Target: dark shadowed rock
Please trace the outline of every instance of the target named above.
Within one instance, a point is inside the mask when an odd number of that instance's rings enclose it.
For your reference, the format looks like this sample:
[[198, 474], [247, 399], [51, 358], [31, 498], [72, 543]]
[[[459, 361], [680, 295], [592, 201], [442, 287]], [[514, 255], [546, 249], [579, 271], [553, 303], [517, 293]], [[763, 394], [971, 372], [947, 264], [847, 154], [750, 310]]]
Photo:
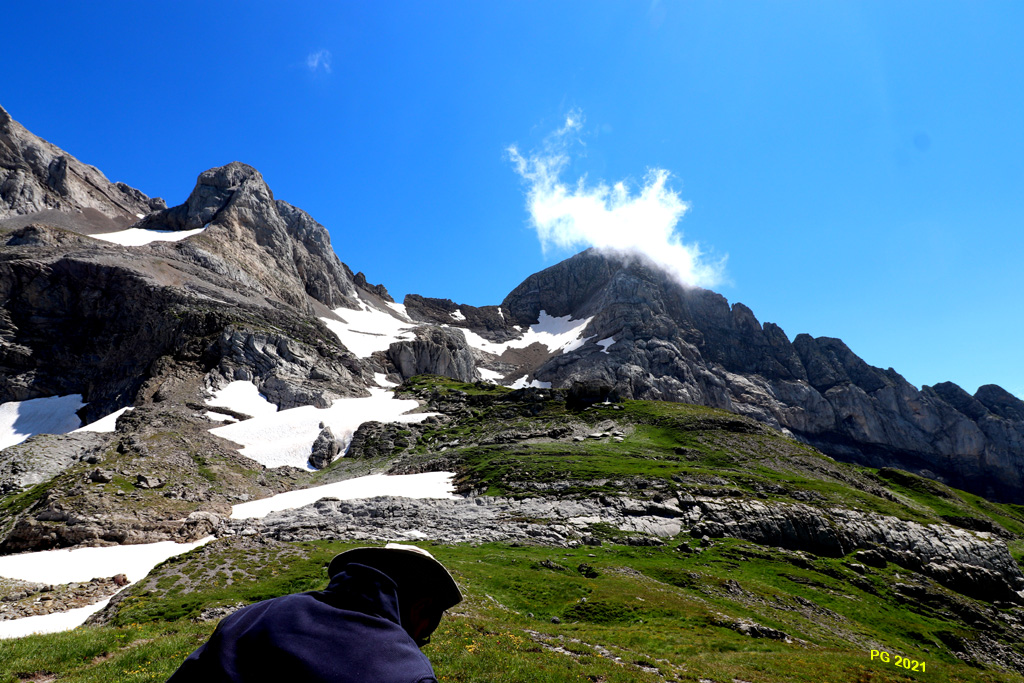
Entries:
[[500, 306], [476, 307], [464, 304], [458, 304], [448, 299], [430, 298], [411, 294], [406, 296], [403, 302], [407, 313], [412, 320], [440, 325], [446, 325], [471, 329], [486, 339], [497, 342], [506, 340], [519, 336], [519, 332], [513, 328], [513, 322], [506, 318]]
[[983, 405], [996, 415], [1007, 420], [1019, 422], [1024, 422], [1024, 401], [1011, 394], [997, 385], [988, 384], [980, 387], [974, 397]]
[[576, 409], [603, 402], [618, 402], [620, 398], [618, 393], [612, 385], [594, 381], [580, 381], [571, 383], [566, 394], [566, 400], [567, 406]]

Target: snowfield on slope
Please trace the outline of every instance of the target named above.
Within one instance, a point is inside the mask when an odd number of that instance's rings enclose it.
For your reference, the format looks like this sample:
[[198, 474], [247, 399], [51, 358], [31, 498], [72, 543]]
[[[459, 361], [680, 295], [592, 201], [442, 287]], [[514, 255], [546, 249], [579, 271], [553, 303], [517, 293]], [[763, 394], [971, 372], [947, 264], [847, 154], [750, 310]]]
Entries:
[[326, 497], [348, 500], [386, 496], [413, 498], [430, 498], [451, 499], [455, 498], [452, 472], [429, 472], [409, 475], [369, 475], [316, 487], [286, 492], [270, 497], [233, 506], [231, 519], [261, 518], [272, 512], [298, 508]]
[[[247, 381], [232, 382], [214, 398], [224, 407], [248, 414], [255, 408], [267, 411], [251, 419], [211, 429], [211, 433], [244, 446], [240, 453], [270, 468], [288, 466], [309, 469], [308, 460], [312, 445], [321, 431], [320, 423], [330, 427], [334, 435], [342, 444], [342, 452], [346, 451], [354, 433], [362, 423], [369, 421], [415, 423], [422, 421], [434, 413], [404, 414], [420, 406], [416, 400], [394, 399], [387, 389], [370, 388], [371, 397], [338, 399], [327, 409], [305, 406], [274, 412], [259, 406], [253, 394], [256, 388]], [[234, 386], [239, 384], [248, 384], [252, 390]]]
[[[88, 581], [93, 578], [111, 577], [123, 572], [132, 584], [142, 579], [159, 563], [209, 542], [214, 537], [208, 537], [193, 543], [181, 544], [170, 541], [147, 544], [49, 550], [0, 557], [0, 576], [34, 582], [56, 584]], [[38, 633], [53, 633], [72, 629], [83, 624], [90, 615], [100, 610], [109, 602], [109, 598], [93, 605], [57, 613], [0, 621], [0, 638], [13, 638]]]
[[76, 412], [86, 405], [79, 394], [65, 395], [10, 402], [0, 404], [0, 450], [19, 443], [36, 434], [64, 434], [78, 428], [82, 424]]
[[157, 241], [180, 241], [186, 238], [203, 232], [208, 226], [191, 230], [175, 231], [163, 231], [132, 228], [116, 232], [93, 234], [88, 236], [123, 246], [142, 246]]
[[[404, 306], [399, 304], [388, 304], [389, 308], [399, 315], [401, 319], [366, 303], [361, 309], [338, 308], [333, 311], [347, 322], [326, 318], [320, 318], [348, 349], [361, 358], [365, 358], [378, 351], [386, 351], [393, 342], [415, 339], [411, 328], [429, 323], [415, 322], [408, 318]], [[526, 329], [520, 338], [500, 343], [489, 341], [472, 331], [464, 328], [453, 328], [461, 331], [472, 348], [499, 356], [507, 350], [524, 348], [538, 342], [553, 352], [567, 353], [581, 347], [593, 337], [581, 337], [582, 333], [593, 317], [573, 321], [572, 316], [552, 317], [542, 310], [537, 323]], [[455, 320], [465, 320], [462, 310], [458, 309], [450, 315]]]
[[321, 317], [320, 319], [352, 353], [361, 358], [365, 358], [377, 351], [386, 351], [392, 343], [403, 340], [411, 340], [416, 337], [410, 330], [418, 324], [409, 320], [404, 311], [404, 307], [396, 304], [388, 307], [404, 319], [402, 319], [367, 304], [360, 310], [345, 308], [334, 309], [334, 313], [347, 322]]
[[[210, 541], [212, 536], [190, 544], [178, 544], [170, 541], [148, 544], [51, 550], [0, 557], [0, 576], [30, 581], [57, 584], [84, 582], [96, 577], [109, 577], [124, 573], [133, 584], [142, 579], [160, 562], [198, 547]], [[450, 472], [431, 472], [411, 475], [370, 475], [312, 488], [288, 492], [268, 498], [235, 505], [230, 516], [235, 519], [261, 518], [272, 512], [298, 508], [325, 497], [331, 497], [347, 500], [385, 496], [416, 498], [455, 498], [453, 480], [454, 474]], [[107, 599], [95, 604], [59, 613], [0, 621], [0, 639], [20, 637], [34, 633], [51, 633], [69, 630], [81, 625], [91, 615], [107, 606]], [[421, 532], [405, 532], [418, 537], [428, 537]]]
[[524, 348], [538, 342], [553, 352], [560, 351], [564, 354], [579, 348], [594, 337], [582, 337], [583, 331], [594, 317], [574, 321], [570, 316], [552, 317], [543, 310], [539, 313], [539, 321], [528, 328], [520, 338], [501, 343], [491, 342], [470, 330], [462, 329], [470, 346], [479, 350], [500, 356], [507, 350]]
[[74, 430], [74, 432], [94, 432], [107, 433], [114, 432], [116, 428], [116, 421], [122, 414], [132, 411], [133, 407], [124, 407], [94, 422]]

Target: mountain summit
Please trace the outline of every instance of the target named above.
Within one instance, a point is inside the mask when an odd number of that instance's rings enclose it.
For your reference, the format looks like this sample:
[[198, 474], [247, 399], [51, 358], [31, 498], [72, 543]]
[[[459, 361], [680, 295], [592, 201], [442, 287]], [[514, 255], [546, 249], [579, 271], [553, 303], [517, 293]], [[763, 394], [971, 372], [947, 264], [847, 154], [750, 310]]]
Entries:
[[[122, 184], [110, 184], [101, 173], [33, 135], [4, 113], [0, 117], [0, 202], [5, 250], [0, 272], [3, 301], [0, 313], [0, 402], [79, 393], [87, 404], [80, 416], [88, 420], [155, 396], [172, 358], [178, 375], [189, 366], [194, 387], [215, 387], [244, 376], [281, 408], [366, 394], [380, 376], [398, 381], [426, 371], [471, 381], [483, 378], [520, 386], [600, 385], [620, 397], [695, 403], [729, 410], [764, 422], [839, 459], [877, 467], [898, 467], [1000, 500], [1024, 502], [1024, 402], [998, 387], [986, 385], [972, 397], [951, 382], [916, 389], [894, 370], [869, 366], [838, 339], [801, 334], [791, 341], [778, 325], [759, 322], [750, 309], [705, 289], [684, 287], [645, 259], [588, 250], [529, 277], [496, 306], [474, 307], [412, 294], [397, 306], [382, 285], [371, 285], [337, 258], [326, 229], [302, 210], [276, 198], [257, 170], [239, 161], [205, 171], [184, 203], [170, 208]], [[143, 242], [125, 248], [121, 230]], [[261, 351], [238, 341], [260, 338]]]
[[0, 106], [0, 219], [43, 214], [50, 220], [60, 220], [60, 214], [78, 214], [77, 222], [81, 229], [107, 228], [132, 223], [151, 211], [164, 206], [162, 199], [152, 199], [123, 183], [112, 183], [96, 168], [82, 163], [62, 150], [29, 132]]
[[774, 323], [760, 324], [750, 309], [707, 290], [681, 286], [667, 274], [638, 257], [622, 257], [589, 250], [529, 277], [506, 297], [501, 306], [515, 323], [530, 324], [544, 310], [550, 315], [590, 320], [581, 334], [591, 341], [572, 352], [557, 355], [530, 369], [533, 377], [556, 387], [580, 381], [594, 381], [610, 385], [623, 397], [696, 403], [738, 412], [781, 429], [839, 459], [874, 466], [900, 467], [997, 499], [1023, 501], [1024, 493], [1024, 402], [995, 385], [982, 386], [973, 397], [949, 381], [918, 390], [895, 371], [869, 366], [839, 339], [801, 334], [792, 340]]

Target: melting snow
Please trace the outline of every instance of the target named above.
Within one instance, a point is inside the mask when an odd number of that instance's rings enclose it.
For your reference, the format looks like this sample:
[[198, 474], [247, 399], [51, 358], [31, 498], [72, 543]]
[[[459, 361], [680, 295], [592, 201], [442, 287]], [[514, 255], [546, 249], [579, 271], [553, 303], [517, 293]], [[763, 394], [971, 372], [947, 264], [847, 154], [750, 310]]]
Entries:
[[319, 409], [312, 406], [302, 406], [211, 429], [211, 433], [242, 445], [242, 454], [268, 467], [292, 466], [306, 469], [312, 445], [322, 429], [318, 426], [322, 422], [330, 428], [346, 449], [355, 430], [364, 422], [372, 420], [384, 422], [419, 422], [434, 413], [403, 414], [419, 406], [416, 400], [393, 399], [391, 393], [384, 389], [370, 388], [371, 396], [367, 398], [337, 399], [328, 409]]
[[406, 320], [411, 320], [407, 312], [405, 304], [401, 304], [392, 302], [385, 302], [385, 305], [396, 312], [399, 313], [402, 318]]
[[206, 227], [191, 230], [177, 231], [163, 231], [132, 228], [115, 232], [90, 235], [91, 237], [125, 246], [141, 246], [156, 241], [178, 241], [203, 232]]
[[118, 410], [85, 426], [78, 428], [73, 432], [102, 432], [106, 433], [115, 431], [116, 427], [116, 420], [124, 413], [132, 410], [132, 407], [126, 407]]
[[49, 397], [0, 404], [0, 449], [20, 443], [31, 436], [42, 433], [63, 434], [76, 429], [82, 424], [76, 413], [85, 405], [80, 394]]
[[[258, 389], [253, 383], [243, 380], [238, 380], [230, 383], [222, 389], [215, 391], [212, 397], [206, 400], [206, 404], [214, 408], [218, 407], [225, 408], [254, 417], [261, 417], [277, 413], [277, 406], [267, 400], [265, 396], [259, 393]], [[219, 413], [207, 413], [208, 416], [215, 414], [230, 419], [234, 419]]]
[[[0, 557], [0, 576], [28, 581], [53, 584], [64, 584], [74, 582], [85, 582], [98, 577], [110, 577], [123, 572], [132, 583], [142, 579], [160, 562], [198, 547], [210, 541], [214, 537], [207, 537], [194, 543], [180, 544], [170, 541], [148, 544], [49, 550]], [[61, 613], [4, 621], [0, 621], [0, 638], [18, 637], [38, 632], [47, 633], [68, 630], [82, 624], [91, 614], [100, 610], [107, 601]]]
[[453, 480], [454, 474], [450, 472], [430, 472], [410, 475], [371, 475], [311, 488], [287, 492], [266, 498], [233, 506], [231, 517], [235, 519], [252, 518], [261, 518], [272, 512], [298, 508], [326, 497], [331, 497], [346, 500], [384, 496], [395, 496], [411, 498], [455, 498]]
[[525, 375], [518, 379], [508, 386], [513, 389], [530, 388], [551, 388], [551, 382], [544, 382], [534, 379], [527, 382], [527, 375]]
[[451, 318], [457, 321], [465, 321], [466, 319], [465, 315], [461, 311], [461, 309], [457, 309], [449, 314]]
[[470, 346], [499, 356], [510, 348], [524, 348], [536, 342], [541, 343], [552, 352], [559, 351], [566, 353], [582, 346], [589, 338], [580, 338], [583, 330], [591, 321], [592, 317], [574, 321], [571, 316], [555, 317], [550, 316], [544, 311], [540, 311], [538, 323], [527, 329], [521, 338], [501, 343], [492, 342], [469, 330], [462, 330]]
[[608, 354], [608, 348], [615, 343], [613, 337], [610, 337], [599, 341], [596, 343], [602, 347], [601, 352]]
[[97, 603], [83, 607], [51, 614], [26, 617], [18, 619], [0, 621], [0, 639], [16, 638], [34, 634], [41, 634], [54, 633], [71, 630], [81, 625], [93, 614], [104, 608], [109, 603], [110, 597]]
[[399, 386], [397, 383], [389, 381], [384, 373], [374, 373], [374, 378], [377, 384], [382, 387], [387, 388], [391, 388]]
[[477, 369], [482, 378], [487, 381], [499, 384], [503, 376], [500, 372], [485, 368], [479, 367]]
[[409, 330], [416, 325], [408, 321], [403, 306], [396, 304], [388, 304], [390, 308], [402, 314], [406, 319], [401, 320], [384, 311], [367, 305], [362, 310], [339, 308], [333, 311], [346, 322], [324, 318], [320, 318], [346, 347], [358, 357], [365, 358], [377, 351], [386, 351], [391, 344], [397, 341], [415, 339], [414, 335]]
[[157, 543], [62, 549], [0, 556], [0, 576], [28, 581], [55, 584], [88, 581], [96, 577], [109, 577], [123, 572], [132, 583], [144, 578], [155, 565], [169, 558], [200, 546], [213, 538], [208, 537], [194, 543], [184, 544], [167, 541]]

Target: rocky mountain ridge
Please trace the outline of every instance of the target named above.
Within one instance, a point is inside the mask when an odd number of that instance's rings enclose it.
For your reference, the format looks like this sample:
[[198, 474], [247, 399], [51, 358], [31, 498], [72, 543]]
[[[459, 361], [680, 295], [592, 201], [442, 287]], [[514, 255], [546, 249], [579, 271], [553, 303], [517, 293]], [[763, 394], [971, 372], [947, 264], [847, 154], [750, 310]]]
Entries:
[[51, 219], [60, 213], [77, 214], [79, 224], [86, 228], [111, 227], [132, 223], [151, 211], [166, 207], [162, 199], [153, 199], [123, 183], [111, 183], [97, 168], [82, 163], [62, 150], [29, 132], [0, 106], [0, 219], [41, 214]]
[[437, 322], [446, 310], [460, 310], [466, 319], [446, 323], [495, 336], [515, 334], [514, 326], [534, 325], [543, 311], [550, 316], [590, 321], [579, 335], [591, 341], [567, 353], [546, 355], [518, 369], [536, 381], [560, 388], [584, 381], [603, 383], [622, 397], [695, 403], [737, 412], [775, 426], [837, 458], [876, 467], [891, 466], [906, 469], [994, 499], [1024, 502], [1024, 402], [995, 385], [982, 386], [973, 397], [949, 381], [918, 390], [894, 370], [869, 366], [838, 339], [800, 334], [793, 341], [774, 323], [760, 324], [750, 309], [707, 290], [681, 286], [668, 275], [637, 256], [610, 255], [588, 250], [527, 278], [500, 304], [500, 313], [410, 296], [405, 309], [422, 321]]
[[[528, 278], [498, 306], [472, 307], [410, 294], [397, 309], [382, 285], [371, 285], [337, 259], [326, 229], [301, 210], [275, 198], [257, 170], [238, 162], [203, 172], [185, 203], [168, 209], [154, 201], [130, 226], [138, 231], [196, 232], [183, 240], [125, 247], [95, 239], [96, 224], [75, 221], [90, 209], [121, 220], [125, 209], [57, 183], [38, 201], [43, 161], [61, 158], [83, 178], [92, 171], [26, 131], [4, 114], [7, 158], [22, 161], [0, 194], [21, 223], [0, 225], [0, 402], [73, 394], [83, 396], [83, 423], [132, 405], [113, 433], [101, 436], [42, 437], [4, 453], [4, 486], [13, 493], [85, 463], [103, 465], [116, 477], [164, 482], [177, 494], [144, 519], [91, 497], [89, 482], [58, 485], [7, 521], [8, 550], [96, 541], [133, 542], [175, 535], [192, 512], [223, 512], [230, 502], [309, 483], [306, 473], [272, 476], [240, 455], [238, 446], [210, 434], [203, 408], [209, 393], [238, 381], [252, 383], [276, 408], [327, 407], [338, 398], [364, 396], [385, 377], [397, 382], [425, 372], [476, 382], [484, 373], [510, 382], [522, 375], [547, 386], [594, 386], [600, 397], [681, 401], [724, 408], [779, 428], [837, 457], [878, 466], [899, 466], [995, 497], [1014, 501], [1021, 491], [1024, 404], [996, 387], [985, 387], [973, 398], [946, 384], [917, 391], [894, 372], [868, 367], [838, 340], [800, 335], [791, 343], [778, 326], [758, 323], [751, 311], [712, 292], [682, 287], [642, 261], [588, 251]], [[370, 355], [355, 355], [322, 323], [363, 312], [409, 326], [397, 340]], [[586, 322], [573, 342], [553, 349], [538, 341], [518, 346], [543, 317]], [[317, 452], [338, 453], [343, 445], [323, 429], [309, 440], [325, 442]], [[47, 223], [51, 210], [66, 211], [73, 229]], [[105, 197], [126, 192], [89, 176]], [[24, 474], [41, 456], [49, 463], [31, 478]], [[132, 496], [167, 497], [135, 486]], [[185, 471], [194, 483], [174, 482]], [[62, 532], [47, 524], [65, 522]]]

